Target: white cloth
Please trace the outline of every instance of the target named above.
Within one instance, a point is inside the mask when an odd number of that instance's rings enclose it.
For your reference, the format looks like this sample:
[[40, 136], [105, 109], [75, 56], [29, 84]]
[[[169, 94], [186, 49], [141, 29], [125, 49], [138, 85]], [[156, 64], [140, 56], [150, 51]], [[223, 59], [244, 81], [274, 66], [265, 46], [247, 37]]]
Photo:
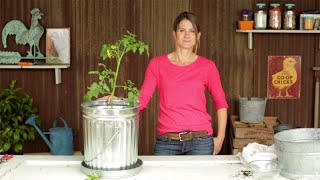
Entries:
[[277, 156], [275, 150], [274, 144], [270, 146], [269, 146], [262, 144], [254, 143], [250, 143], [245, 147], [243, 148], [242, 152], [239, 152], [236, 156], [240, 158], [240, 162], [244, 165], [249, 167], [250, 162], [257, 160], [272, 160], [277, 159]]

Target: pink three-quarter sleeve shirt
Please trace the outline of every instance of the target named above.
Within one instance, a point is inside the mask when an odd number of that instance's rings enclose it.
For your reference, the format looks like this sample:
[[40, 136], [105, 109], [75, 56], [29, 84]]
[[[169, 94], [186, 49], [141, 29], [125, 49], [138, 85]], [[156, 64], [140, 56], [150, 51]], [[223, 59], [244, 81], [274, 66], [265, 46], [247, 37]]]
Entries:
[[219, 72], [214, 62], [205, 58], [206, 57], [199, 56], [191, 65], [182, 66], [174, 65], [168, 58], [168, 54], [156, 57], [151, 60], [147, 69], [139, 98], [140, 106], [139, 111], [146, 108], [155, 91], [158, 87], [160, 110], [158, 120], [157, 134], [160, 135], [169, 132], [196, 131], [207, 130], [209, 135], [213, 133], [211, 121], [211, 117], [207, 112], [205, 91], [206, 87], [209, 91], [215, 104], [215, 111], [222, 108], [228, 108], [228, 106], [223, 89], [221, 84]]

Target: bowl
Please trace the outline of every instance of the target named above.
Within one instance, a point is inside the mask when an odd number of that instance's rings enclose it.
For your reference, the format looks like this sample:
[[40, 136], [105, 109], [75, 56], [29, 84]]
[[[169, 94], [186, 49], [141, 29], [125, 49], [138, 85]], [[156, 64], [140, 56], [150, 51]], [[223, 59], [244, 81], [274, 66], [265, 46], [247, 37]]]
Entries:
[[279, 176], [281, 169], [279, 164], [277, 160], [258, 160], [250, 162], [250, 166], [252, 173], [253, 177], [258, 180], [266, 180], [275, 179]]

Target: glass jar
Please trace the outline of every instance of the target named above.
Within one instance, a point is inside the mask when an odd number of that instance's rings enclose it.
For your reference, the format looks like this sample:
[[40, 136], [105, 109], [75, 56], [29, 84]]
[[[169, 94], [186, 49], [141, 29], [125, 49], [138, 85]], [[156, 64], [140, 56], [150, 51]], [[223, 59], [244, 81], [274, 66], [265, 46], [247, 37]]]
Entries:
[[265, 8], [266, 4], [264, 3], [258, 3], [257, 2], [256, 7], [257, 8], [254, 14], [254, 25], [255, 29], [266, 29], [267, 25], [267, 14]]
[[314, 18], [311, 16], [308, 16], [304, 17], [304, 29], [307, 30], [313, 30], [314, 28]]
[[285, 8], [283, 24], [283, 29], [290, 30], [295, 29], [296, 27], [296, 19], [294, 9], [295, 4], [285, 4]]
[[278, 3], [272, 3], [274, 4], [270, 4], [271, 8], [269, 11], [269, 28], [272, 29], [281, 29], [281, 13], [280, 4]]
[[242, 17], [242, 21], [249, 21], [249, 15], [247, 14], [243, 14]]

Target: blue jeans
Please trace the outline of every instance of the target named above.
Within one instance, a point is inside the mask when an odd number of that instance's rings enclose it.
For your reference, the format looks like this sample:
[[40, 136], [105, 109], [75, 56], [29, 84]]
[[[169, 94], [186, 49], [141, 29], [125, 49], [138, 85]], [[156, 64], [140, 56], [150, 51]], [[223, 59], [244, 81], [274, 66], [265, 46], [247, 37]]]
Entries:
[[213, 155], [213, 147], [214, 149], [213, 137], [212, 135], [209, 135], [193, 139], [189, 141], [185, 141], [173, 140], [169, 138], [165, 138], [161, 136], [157, 136], [154, 151], [154, 155]]

